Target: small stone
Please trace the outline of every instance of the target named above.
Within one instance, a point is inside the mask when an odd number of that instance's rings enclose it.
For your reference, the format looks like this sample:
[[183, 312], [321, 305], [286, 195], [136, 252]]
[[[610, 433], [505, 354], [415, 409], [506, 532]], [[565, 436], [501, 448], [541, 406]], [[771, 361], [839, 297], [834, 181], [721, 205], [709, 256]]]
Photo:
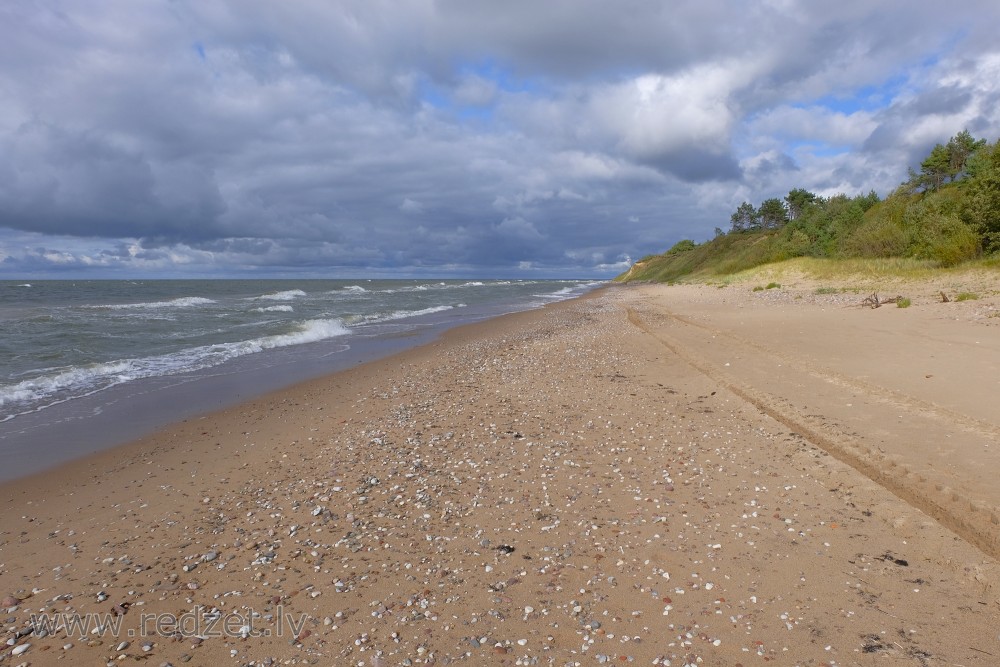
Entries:
[[30, 643], [26, 643], [15, 647], [11, 652], [11, 656], [18, 656], [24, 653], [29, 649], [31, 645]]
[[129, 642], [125, 641], [123, 641], [117, 646], [115, 650], [116, 652], [120, 652], [126, 650], [129, 646]]
[[210, 551], [203, 556], [203, 561], [210, 562], [216, 560], [218, 557], [218, 552], [214, 551]]
[[3, 597], [0, 601], [0, 607], [5, 608], [10, 608], [18, 606], [20, 604], [20, 600], [16, 597], [12, 595], [8, 595]]

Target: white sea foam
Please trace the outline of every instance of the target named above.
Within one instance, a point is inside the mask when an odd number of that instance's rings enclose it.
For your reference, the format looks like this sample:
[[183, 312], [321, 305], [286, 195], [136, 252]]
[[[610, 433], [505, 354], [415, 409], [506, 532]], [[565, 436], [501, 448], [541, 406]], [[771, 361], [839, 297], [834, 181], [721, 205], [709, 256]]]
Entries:
[[87, 308], [113, 310], [123, 310], [140, 309], [144, 310], [155, 309], [180, 308], [187, 308], [216, 303], [216, 301], [212, 299], [201, 297], [183, 297], [166, 301], [132, 303], [130, 304], [115, 304], [84, 306]]
[[603, 281], [594, 281], [589, 283], [575, 284], [547, 294], [535, 294], [534, 296], [547, 299], [560, 300], [572, 297], [594, 287], [604, 284]]
[[293, 290], [289, 290], [271, 293], [262, 295], [256, 298], [263, 300], [282, 301], [293, 300], [300, 297], [306, 296], [306, 293], [302, 290], [297, 289]]
[[[235, 358], [271, 349], [314, 342], [348, 334], [348, 330], [339, 319], [319, 319], [300, 322], [294, 331], [235, 342], [200, 346], [162, 355], [100, 363], [81, 367], [64, 368], [48, 374], [7, 385], [0, 385], [0, 407], [21, 406], [29, 411], [57, 403], [72, 397], [83, 396], [137, 379], [178, 374], [215, 366]], [[12, 418], [14, 414], [0, 417], [2, 422]]]
[[351, 285], [343, 287], [343, 291], [356, 292], [360, 293], [367, 292], [368, 290], [358, 285]]
[[432, 307], [416, 310], [398, 310], [376, 319], [385, 321], [402, 319], [441, 312], [464, 306], [464, 304], [460, 304], [456, 306], [446, 305]]
[[289, 305], [276, 305], [274, 306], [259, 307], [252, 309], [252, 312], [264, 313], [267, 312], [293, 312], [294, 308]]
[[566, 297], [574, 293], [575, 289], [571, 287], [566, 287], [554, 292], [545, 294], [535, 294], [534, 296], [541, 298], [552, 299], [561, 299]]

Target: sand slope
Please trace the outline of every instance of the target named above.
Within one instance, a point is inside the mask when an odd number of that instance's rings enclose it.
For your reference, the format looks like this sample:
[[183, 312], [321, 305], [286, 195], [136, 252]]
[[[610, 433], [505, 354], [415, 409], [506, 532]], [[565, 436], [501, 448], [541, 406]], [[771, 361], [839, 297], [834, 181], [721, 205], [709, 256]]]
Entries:
[[[2, 488], [5, 511], [0, 521], [0, 592], [23, 598], [4, 619], [9, 638], [40, 612], [123, 613], [118, 633], [25, 634], [7, 664], [99, 664], [140, 659], [152, 664], [234, 664], [409, 665], [434, 664], [993, 665], [1000, 659], [994, 495], [996, 427], [989, 405], [972, 396], [995, 389], [987, 365], [996, 353], [996, 327], [966, 319], [934, 331], [930, 308], [873, 311], [744, 289], [642, 287], [604, 290], [599, 295], [462, 329], [442, 342], [177, 426], [141, 443]], [[915, 365], [923, 335], [932, 337], [936, 361]], [[978, 365], [959, 352], [977, 338]], [[173, 619], [203, 619], [187, 628], [169, 626]]]

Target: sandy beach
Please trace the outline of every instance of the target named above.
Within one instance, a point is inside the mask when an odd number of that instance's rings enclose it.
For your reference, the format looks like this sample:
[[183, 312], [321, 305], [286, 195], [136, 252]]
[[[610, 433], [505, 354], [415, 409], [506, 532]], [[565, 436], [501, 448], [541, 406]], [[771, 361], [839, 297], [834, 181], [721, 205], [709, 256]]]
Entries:
[[819, 293], [808, 280], [757, 292], [750, 284], [612, 287], [569, 301], [452, 330], [434, 343], [167, 428], [143, 440], [0, 487], [0, 588], [5, 632], [0, 665], [356, 665], [760, 665], [1000, 665], [1000, 422], [1000, 300], [994, 280], [975, 286], [981, 299], [943, 303], [939, 295], [967, 287], [942, 281], [890, 286], [914, 301], [910, 308], [860, 306], [864, 292]]

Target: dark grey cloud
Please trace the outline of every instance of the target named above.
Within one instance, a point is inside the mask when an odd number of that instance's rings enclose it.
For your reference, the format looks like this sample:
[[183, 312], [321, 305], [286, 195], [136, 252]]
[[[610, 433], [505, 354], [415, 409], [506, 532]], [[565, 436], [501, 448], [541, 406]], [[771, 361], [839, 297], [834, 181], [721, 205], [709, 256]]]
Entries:
[[992, 34], [1000, 9], [979, 0], [955, 8], [933, 3], [844, 1], [833, 6], [788, 0], [754, 3], [720, 0], [686, 3], [580, 0], [490, 2], [486, 0], [304, 0], [292, 4], [258, 0], [180, 0], [152, 5], [119, 0], [94, 5], [68, 0], [3, 3], [0, 13], [0, 271], [214, 273], [310, 271], [500, 273], [527, 269], [557, 274], [613, 271], [627, 257], [662, 249], [680, 237], [707, 238], [738, 202], [783, 194], [792, 187], [890, 189], [922, 151], [964, 127], [993, 139], [1000, 133], [1000, 56]]

